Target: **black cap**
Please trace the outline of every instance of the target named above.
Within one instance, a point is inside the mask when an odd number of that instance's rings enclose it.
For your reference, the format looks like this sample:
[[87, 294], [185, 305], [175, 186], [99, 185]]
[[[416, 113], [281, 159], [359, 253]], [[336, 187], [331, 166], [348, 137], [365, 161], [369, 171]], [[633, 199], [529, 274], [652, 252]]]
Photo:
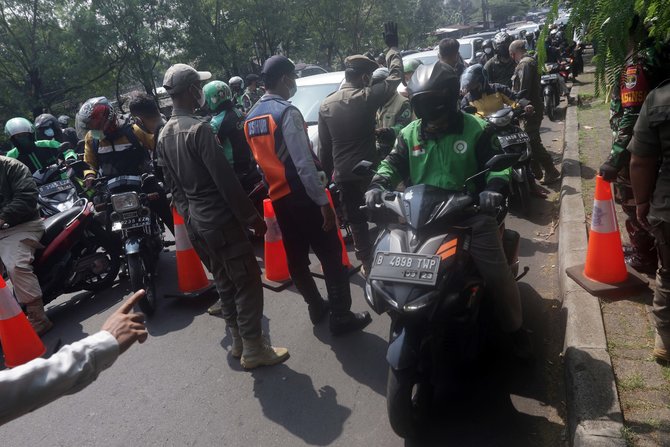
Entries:
[[251, 73], [252, 74], [248, 74], [245, 78], [245, 82], [247, 85], [251, 83], [252, 82], [257, 81], [259, 80], [259, 76], [257, 74]]
[[284, 56], [278, 55], [274, 55], [265, 61], [261, 74], [267, 79], [276, 79], [284, 75], [294, 72], [295, 66], [291, 60]]

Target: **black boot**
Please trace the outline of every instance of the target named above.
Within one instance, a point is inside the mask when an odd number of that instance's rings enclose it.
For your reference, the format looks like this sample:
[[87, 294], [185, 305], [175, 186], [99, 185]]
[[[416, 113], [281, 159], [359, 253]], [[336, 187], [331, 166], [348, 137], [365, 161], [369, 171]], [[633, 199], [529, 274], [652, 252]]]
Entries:
[[315, 325], [322, 321], [327, 314], [329, 309], [328, 302], [323, 299], [309, 271], [307, 274], [292, 275], [292, 279], [296, 287], [303, 297], [308, 306], [309, 317], [313, 325]]
[[340, 281], [336, 283], [327, 283], [327, 287], [329, 294], [329, 300], [331, 303], [330, 326], [330, 330], [333, 335], [342, 335], [346, 333], [362, 329], [371, 323], [372, 319], [368, 312], [354, 313], [350, 311], [351, 303], [350, 287], [348, 281]]

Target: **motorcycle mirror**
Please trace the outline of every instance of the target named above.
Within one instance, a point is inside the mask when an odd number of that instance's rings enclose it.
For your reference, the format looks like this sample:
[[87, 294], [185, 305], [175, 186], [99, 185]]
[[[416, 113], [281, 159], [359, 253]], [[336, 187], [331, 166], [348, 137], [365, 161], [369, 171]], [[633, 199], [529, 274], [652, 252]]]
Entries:
[[506, 153], [504, 154], [498, 154], [492, 157], [485, 165], [488, 170], [493, 171], [500, 171], [512, 167], [518, 160], [522, 154], [518, 153]]
[[352, 171], [355, 175], [362, 176], [367, 176], [371, 174], [375, 173], [372, 162], [366, 160], [362, 160], [354, 166]]

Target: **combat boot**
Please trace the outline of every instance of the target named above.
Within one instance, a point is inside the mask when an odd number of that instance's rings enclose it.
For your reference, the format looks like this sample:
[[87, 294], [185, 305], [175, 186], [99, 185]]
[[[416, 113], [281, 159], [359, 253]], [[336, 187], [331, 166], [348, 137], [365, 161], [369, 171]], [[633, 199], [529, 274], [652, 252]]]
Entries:
[[230, 325], [228, 327], [230, 330], [232, 340], [231, 351], [231, 356], [235, 358], [241, 358], [243, 351], [243, 341], [240, 335], [238, 327]]
[[45, 312], [43, 303], [41, 299], [38, 299], [26, 305], [26, 316], [36, 333], [40, 336], [46, 333], [53, 327], [53, 323], [48, 318]]
[[259, 337], [256, 339], [242, 339], [243, 343], [243, 350], [241, 358], [241, 363], [242, 367], [248, 370], [263, 366], [272, 366], [283, 362], [289, 358], [289, 351], [285, 348], [271, 346], [268, 340], [263, 337]]
[[666, 332], [662, 332], [657, 329], [656, 332], [653, 354], [656, 359], [660, 361], [666, 362], [670, 362], [670, 333]]

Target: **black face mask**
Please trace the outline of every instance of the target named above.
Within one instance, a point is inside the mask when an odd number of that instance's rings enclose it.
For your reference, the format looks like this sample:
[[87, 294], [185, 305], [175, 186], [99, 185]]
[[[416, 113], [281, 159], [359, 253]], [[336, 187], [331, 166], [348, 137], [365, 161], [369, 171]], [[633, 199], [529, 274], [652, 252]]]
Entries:
[[15, 145], [20, 151], [25, 151], [33, 149], [36, 147], [34, 137], [31, 135], [22, 135], [18, 136], [12, 137], [12, 141]]

